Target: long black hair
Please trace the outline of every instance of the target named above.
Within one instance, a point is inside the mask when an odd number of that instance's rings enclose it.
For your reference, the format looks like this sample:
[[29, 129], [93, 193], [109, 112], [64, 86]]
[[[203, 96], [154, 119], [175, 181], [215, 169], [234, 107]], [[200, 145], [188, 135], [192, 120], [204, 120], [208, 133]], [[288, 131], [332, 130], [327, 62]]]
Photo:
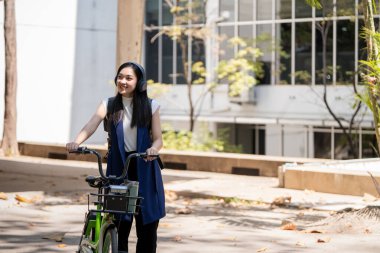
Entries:
[[[152, 113], [151, 106], [151, 102], [148, 97], [147, 94], [145, 79], [145, 73], [143, 68], [138, 63], [128, 62], [121, 65], [118, 70], [115, 79], [115, 83], [117, 86], [117, 79], [120, 72], [125, 68], [129, 67], [133, 69], [133, 71], [137, 78], [137, 81], [135, 89], [133, 93], [132, 103], [133, 109], [132, 113], [131, 128], [136, 126], [139, 127], [149, 127], [151, 123]], [[115, 124], [122, 119], [123, 114], [124, 110], [122, 99], [122, 95], [118, 92], [113, 102], [112, 109], [110, 116], [111, 121]]]

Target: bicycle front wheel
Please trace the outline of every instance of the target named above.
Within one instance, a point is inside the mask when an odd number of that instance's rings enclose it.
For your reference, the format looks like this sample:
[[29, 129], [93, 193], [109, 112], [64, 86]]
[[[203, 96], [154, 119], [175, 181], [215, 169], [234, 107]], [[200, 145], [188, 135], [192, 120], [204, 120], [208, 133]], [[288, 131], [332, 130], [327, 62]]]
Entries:
[[103, 242], [102, 253], [118, 253], [118, 248], [117, 233], [116, 228], [111, 228], [107, 229]]

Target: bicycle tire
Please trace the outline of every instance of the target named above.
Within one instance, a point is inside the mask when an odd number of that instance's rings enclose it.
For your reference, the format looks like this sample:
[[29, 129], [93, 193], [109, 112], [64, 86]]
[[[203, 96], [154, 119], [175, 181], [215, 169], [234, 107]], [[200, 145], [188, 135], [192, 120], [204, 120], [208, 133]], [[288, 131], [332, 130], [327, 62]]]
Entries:
[[103, 242], [102, 253], [118, 253], [118, 240], [116, 228], [110, 228], [106, 231]]

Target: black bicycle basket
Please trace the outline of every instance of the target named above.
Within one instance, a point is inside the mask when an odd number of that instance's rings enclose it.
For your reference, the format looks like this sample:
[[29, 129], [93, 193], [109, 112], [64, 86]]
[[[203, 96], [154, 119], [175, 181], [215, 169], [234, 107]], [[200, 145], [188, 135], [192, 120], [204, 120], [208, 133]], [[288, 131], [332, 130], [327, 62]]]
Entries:
[[[140, 207], [140, 203], [142, 198], [138, 196], [138, 191], [139, 183], [136, 181], [128, 181], [124, 184], [120, 185], [110, 185], [104, 188], [104, 194], [97, 194], [91, 193], [92, 196], [97, 196], [100, 201], [102, 205], [102, 210], [99, 212], [118, 213], [124, 213], [124, 214], [128, 213], [133, 214], [138, 212], [138, 208]], [[99, 204], [99, 202], [94, 201], [94, 204]]]

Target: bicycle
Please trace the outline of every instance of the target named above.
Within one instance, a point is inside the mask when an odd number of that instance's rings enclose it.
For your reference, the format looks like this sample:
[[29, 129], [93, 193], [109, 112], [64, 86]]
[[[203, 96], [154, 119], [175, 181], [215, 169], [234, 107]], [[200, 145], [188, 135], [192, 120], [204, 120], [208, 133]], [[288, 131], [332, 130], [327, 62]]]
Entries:
[[[93, 154], [97, 156], [98, 168], [100, 176], [87, 176], [86, 181], [91, 187], [98, 188], [98, 193], [90, 193], [88, 196], [88, 211], [85, 216], [85, 222], [79, 244], [77, 253], [118, 253], [118, 233], [116, 224], [114, 222], [115, 219], [114, 214], [137, 214], [139, 210], [142, 198], [138, 196], [138, 181], [126, 181], [121, 184], [115, 184], [126, 177], [131, 158], [147, 158], [147, 153], [134, 153], [128, 156], [122, 173], [119, 177], [111, 175], [107, 177], [104, 175], [102, 167], [102, 159], [100, 155], [97, 151], [85, 147], [81, 147], [74, 151], [70, 151], [70, 153], [89, 154]], [[90, 195], [98, 199], [93, 202], [97, 209], [90, 209]]]

